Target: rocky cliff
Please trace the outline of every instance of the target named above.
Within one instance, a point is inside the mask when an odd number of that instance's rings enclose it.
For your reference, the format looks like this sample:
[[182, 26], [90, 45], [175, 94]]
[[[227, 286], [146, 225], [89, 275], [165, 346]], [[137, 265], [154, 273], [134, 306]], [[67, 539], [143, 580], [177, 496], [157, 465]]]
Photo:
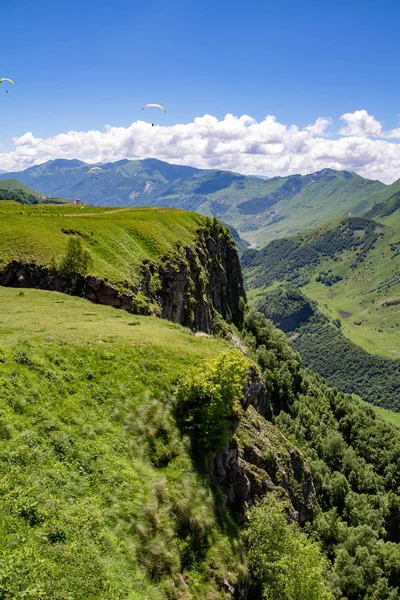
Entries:
[[316, 495], [310, 469], [302, 453], [283, 436], [278, 429], [265, 419], [251, 406], [242, 418], [235, 434], [228, 446], [218, 457], [216, 461], [216, 471], [218, 478], [227, 491], [229, 503], [238, 509], [244, 512], [253, 505], [256, 500], [271, 492], [290, 499], [292, 510], [290, 516], [301, 524], [312, 520], [316, 501]]
[[95, 303], [110, 305], [116, 308], [120, 308], [139, 314], [153, 314], [191, 328], [208, 332], [212, 331], [214, 311], [218, 312], [225, 321], [241, 326], [246, 295], [237, 251], [228, 230], [214, 220], [196, 232], [195, 244], [191, 246], [179, 246], [171, 253], [155, 261], [144, 260], [141, 269], [141, 280], [137, 286], [132, 286], [126, 281], [112, 284], [93, 275], [84, 277], [78, 274], [72, 278], [38, 264], [12, 260], [0, 273], [0, 285], [6, 286], [34, 288], [55, 291], [84, 297]]
[[256, 370], [250, 369], [249, 378], [244, 390], [245, 401], [242, 415], [233, 426], [232, 435], [227, 445], [214, 459], [214, 473], [225, 491], [227, 503], [244, 516], [257, 499], [271, 492], [289, 498], [292, 509], [290, 517], [302, 524], [312, 519], [316, 502], [316, 494], [310, 468], [302, 453], [288, 441], [268, 419], [272, 417], [270, 397], [265, 384]]

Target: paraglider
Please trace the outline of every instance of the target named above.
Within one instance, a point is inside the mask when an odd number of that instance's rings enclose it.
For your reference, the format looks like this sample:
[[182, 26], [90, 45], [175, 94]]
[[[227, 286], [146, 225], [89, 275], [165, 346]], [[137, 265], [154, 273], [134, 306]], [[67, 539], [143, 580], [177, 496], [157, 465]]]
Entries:
[[[0, 78], [0, 85], [3, 81], [7, 81], [13, 85], [14, 85], [14, 81], [8, 78]], [[8, 90], [6, 90], [6, 93], [8, 93]]]
[[87, 172], [86, 174], [90, 174], [95, 176], [94, 179], [92, 179], [91, 178], [91, 182], [95, 179], [97, 179], [97, 175], [103, 171], [102, 168], [98, 167], [91, 167]]
[[[142, 110], [149, 108], [156, 108], [160, 109], [166, 113], [167, 112], [165, 108], [165, 107], [160, 104], [152, 103], [148, 104], [147, 104], [142, 107]], [[151, 123], [151, 126], [154, 127], [154, 123]]]
[[143, 106], [142, 109], [143, 111], [146, 108], [155, 107], [153, 108], [158, 108], [162, 110], [166, 113], [167, 112], [165, 108], [165, 107], [160, 104], [157, 104], [151, 103]]

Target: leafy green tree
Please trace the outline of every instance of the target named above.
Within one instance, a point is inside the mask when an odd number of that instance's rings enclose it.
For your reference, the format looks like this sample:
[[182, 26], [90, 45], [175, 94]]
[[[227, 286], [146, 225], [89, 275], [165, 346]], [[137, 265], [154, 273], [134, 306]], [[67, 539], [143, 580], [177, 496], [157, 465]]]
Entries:
[[332, 595], [328, 588], [325, 580], [328, 564], [318, 544], [310, 540], [300, 529], [296, 523], [288, 523], [283, 504], [271, 494], [252, 508], [249, 514], [249, 525], [247, 531], [248, 559], [251, 572], [256, 584], [261, 587], [263, 600], [330, 600]]
[[239, 351], [231, 351], [222, 354], [202, 367], [201, 370], [193, 371], [179, 380], [176, 394], [177, 400], [176, 414], [178, 422], [182, 430], [190, 435], [197, 451], [216, 451], [223, 447], [228, 437], [235, 413], [240, 410], [240, 402], [244, 394], [243, 388], [249, 367], [248, 361]]
[[73, 236], [68, 239], [67, 249], [65, 254], [61, 260], [59, 266], [59, 271], [66, 276], [86, 275], [93, 263], [92, 258], [88, 250], [84, 248], [80, 237], [76, 236]]
[[[359, 403], [355, 398], [327, 387], [319, 376], [301, 368], [297, 355], [276, 331], [270, 322], [251, 309], [245, 317], [245, 333], [247, 345], [258, 360], [270, 392], [274, 424], [303, 450], [311, 467], [318, 501], [313, 522], [306, 527], [320, 542], [332, 566], [328, 576], [335, 599], [360, 600], [391, 600], [400, 597], [398, 586], [400, 579], [400, 554], [398, 550], [400, 536], [398, 491], [400, 484], [399, 458], [400, 454], [400, 434], [395, 428], [378, 417], [373, 409]], [[280, 600], [288, 597], [277, 593], [273, 597]], [[341, 354], [339, 360], [346, 362], [346, 355]], [[353, 371], [352, 377], [358, 377], [358, 371]], [[333, 326], [330, 331], [338, 331]]]
[[398, 594], [397, 590], [391, 589], [387, 580], [388, 579], [381, 578], [378, 582], [369, 593], [365, 596], [365, 600], [398, 600]]
[[337, 507], [341, 512], [343, 510], [345, 503], [346, 497], [349, 491], [350, 487], [346, 478], [344, 475], [336, 471], [334, 471], [329, 477], [326, 483], [326, 492], [329, 498], [330, 505], [333, 507]]

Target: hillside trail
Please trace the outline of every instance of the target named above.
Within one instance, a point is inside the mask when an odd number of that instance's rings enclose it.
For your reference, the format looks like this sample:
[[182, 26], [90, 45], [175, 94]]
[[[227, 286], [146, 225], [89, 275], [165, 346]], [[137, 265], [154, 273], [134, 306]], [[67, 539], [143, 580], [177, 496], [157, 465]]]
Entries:
[[62, 216], [66, 217], [73, 217], [94, 216], [101, 215], [108, 214], [106, 215], [113, 214], [119, 212], [127, 211], [133, 208], [132, 206], [127, 206], [129, 207], [120, 208], [113, 210], [106, 211], [93, 213], [94, 212], [88, 213], [76, 213], [65, 215]]

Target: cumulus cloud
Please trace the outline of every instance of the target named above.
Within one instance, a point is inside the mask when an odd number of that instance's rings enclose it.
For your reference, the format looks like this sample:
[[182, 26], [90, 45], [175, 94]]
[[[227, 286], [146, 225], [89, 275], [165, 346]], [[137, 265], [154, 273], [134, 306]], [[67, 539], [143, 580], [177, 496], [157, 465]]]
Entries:
[[346, 124], [340, 131], [341, 135], [348, 136], [373, 137], [380, 137], [382, 133], [382, 124], [376, 120], [374, 116], [368, 114], [367, 110], [358, 110], [352, 113], [345, 113], [339, 118]]
[[400, 128], [384, 131], [382, 122], [376, 120], [374, 116], [370, 115], [364, 108], [363, 110], [358, 110], [352, 113], [345, 113], [339, 118], [346, 124], [340, 130], [340, 134], [344, 136], [368, 137], [383, 138], [400, 138]]
[[330, 118], [320, 117], [314, 123], [302, 128], [297, 126], [280, 123], [275, 116], [269, 115], [259, 122], [249, 115], [235, 116], [228, 113], [222, 120], [210, 115], [195, 118], [191, 123], [166, 126], [154, 125], [139, 120], [126, 127], [105, 126], [105, 130], [71, 131], [46, 138], [36, 137], [31, 131], [13, 140], [15, 148], [10, 152], [0, 153], [0, 170], [18, 170], [56, 158], [77, 158], [90, 162], [116, 161], [123, 158], [136, 159], [152, 157], [178, 164], [186, 164], [202, 168], [215, 168], [232, 170], [246, 174], [275, 176], [296, 173], [309, 173], [326, 167], [355, 171], [366, 177], [390, 183], [400, 177], [400, 144], [386, 139], [400, 137], [400, 129], [385, 132], [381, 123], [364, 110], [342, 114], [344, 126], [340, 131], [340, 137], [327, 134], [327, 129], [334, 124]]
[[395, 138], [400, 139], [400, 128], [395, 128], [397, 129], [390, 130], [384, 133], [384, 137], [387, 138]]
[[309, 132], [313, 136], [322, 136], [326, 135], [326, 131], [327, 127], [333, 124], [333, 120], [330, 118], [319, 117], [315, 122], [315, 123], [306, 127], [305, 130]]

